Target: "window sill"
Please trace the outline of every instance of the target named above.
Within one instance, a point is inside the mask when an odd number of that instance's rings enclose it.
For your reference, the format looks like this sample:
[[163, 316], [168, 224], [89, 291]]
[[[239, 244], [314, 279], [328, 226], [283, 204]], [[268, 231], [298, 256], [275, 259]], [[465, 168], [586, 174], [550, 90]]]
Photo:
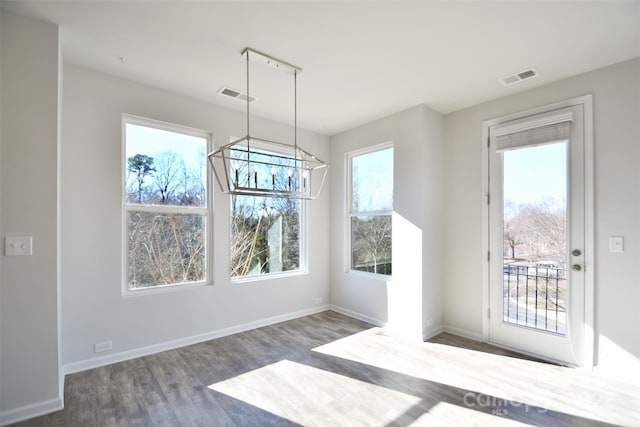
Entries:
[[231, 284], [238, 284], [255, 282], [285, 278], [299, 276], [307, 275], [309, 274], [307, 270], [298, 270], [294, 271], [281, 273], [276, 273], [261, 275], [241, 277], [231, 277]]
[[150, 287], [131, 289], [128, 288], [124, 289], [122, 295], [125, 297], [135, 297], [147, 295], [159, 294], [175, 292], [211, 286], [214, 284], [212, 282], [202, 282], [184, 283], [180, 284], [162, 285]]
[[345, 273], [378, 281], [388, 282], [392, 282], [393, 276], [391, 275], [387, 275], [375, 273], [368, 272], [357, 270], [350, 269]]

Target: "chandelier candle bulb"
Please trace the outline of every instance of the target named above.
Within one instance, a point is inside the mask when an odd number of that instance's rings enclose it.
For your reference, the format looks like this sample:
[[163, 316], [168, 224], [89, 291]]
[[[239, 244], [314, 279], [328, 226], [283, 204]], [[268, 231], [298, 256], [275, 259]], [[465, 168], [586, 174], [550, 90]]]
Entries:
[[[293, 144], [251, 136], [249, 103], [247, 103], [246, 122], [246, 135], [232, 141], [208, 154], [209, 161], [223, 193], [230, 194], [312, 200], [318, 198], [327, 174], [328, 165], [298, 145], [297, 124], [297, 76], [302, 70], [298, 67], [247, 47], [241, 54], [246, 61], [247, 99], [250, 99], [249, 84], [250, 61], [268, 65], [278, 70], [293, 74], [294, 85]], [[264, 177], [258, 179], [258, 168], [264, 166]], [[271, 170], [271, 186], [268, 185], [268, 174]], [[229, 171], [228, 167], [228, 162], [232, 163]], [[284, 182], [284, 172], [288, 178]]]
[[239, 167], [238, 163], [236, 163], [234, 164], [235, 176], [235, 185], [237, 188], [239, 181]]

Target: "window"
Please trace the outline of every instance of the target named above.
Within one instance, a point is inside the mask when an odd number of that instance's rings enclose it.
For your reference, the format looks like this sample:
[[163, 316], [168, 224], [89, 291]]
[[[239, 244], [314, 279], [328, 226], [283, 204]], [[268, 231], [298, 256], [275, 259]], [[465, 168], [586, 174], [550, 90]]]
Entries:
[[[253, 278], [276, 274], [302, 272], [306, 271], [303, 240], [305, 233], [305, 201], [298, 199], [244, 195], [231, 195], [231, 224], [230, 273], [232, 278]], [[251, 178], [271, 181], [276, 176], [273, 170], [251, 170]], [[246, 179], [247, 175], [243, 160], [239, 158], [236, 170], [241, 180]], [[294, 167], [283, 159], [283, 168]]]
[[350, 210], [349, 214], [351, 263], [350, 269], [384, 275], [392, 275], [392, 222], [393, 200], [393, 148], [387, 145], [362, 153], [353, 153], [348, 155], [349, 168], [351, 185], [350, 190]]
[[203, 284], [208, 281], [207, 238], [208, 218], [207, 175], [206, 154], [210, 138], [207, 133], [144, 119], [125, 117], [123, 121], [124, 133], [124, 168], [123, 214], [125, 247], [124, 256], [126, 291], [138, 290], [188, 284]]

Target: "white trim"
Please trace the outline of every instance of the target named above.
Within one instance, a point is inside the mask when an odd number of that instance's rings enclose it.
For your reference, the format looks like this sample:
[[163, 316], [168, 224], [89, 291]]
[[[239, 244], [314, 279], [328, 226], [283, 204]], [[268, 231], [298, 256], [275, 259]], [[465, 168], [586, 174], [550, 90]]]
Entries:
[[157, 213], [171, 213], [189, 215], [200, 215], [205, 216], [208, 212], [208, 207], [170, 205], [159, 205], [137, 204], [125, 204], [123, 208], [127, 211], [135, 211]]
[[381, 327], [386, 327], [386, 322], [370, 316], [351, 310], [347, 309], [343, 307], [331, 304], [328, 309], [349, 317], [368, 323], [374, 326]]
[[314, 314], [332, 309], [330, 305], [322, 305], [285, 314], [245, 323], [200, 334], [190, 336], [121, 352], [104, 356], [68, 363], [63, 365], [63, 370], [65, 375], [84, 371], [161, 352], [207, 341], [286, 321]]
[[595, 183], [594, 179], [595, 169], [594, 158], [593, 95], [588, 95], [575, 99], [580, 101], [583, 106], [584, 143], [585, 171], [584, 183], [585, 187], [585, 267], [585, 287], [584, 291], [585, 297], [584, 342], [583, 367], [589, 370], [593, 370], [595, 359], [595, 235]]
[[345, 274], [349, 275], [360, 276], [367, 279], [382, 282], [388, 283], [393, 281], [392, 275], [387, 275], [379, 273], [368, 272], [366, 271], [349, 269]]
[[490, 265], [488, 257], [490, 246], [490, 240], [489, 213], [490, 209], [489, 200], [490, 196], [489, 192], [490, 186], [489, 161], [489, 123], [485, 121], [482, 126], [482, 199], [483, 206], [482, 209], [482, 251], [480, 255], [482, 262], [482, 309], [481, 313], [482, 325], [482, 337], [481, 341], [486, 342], [489, 340], [489, 322], [490, 292], [489, 288], [490, 278]]
[[594, 305], [595, 275], [595, 250], [594, 235], [595, 231], [594, 214], [594, 147], [593, 124], [593, 94], [585, 95], [488, 120], [482, 122], [482, 155], [483, 189], [482, 230], [482, 255], [483, 259], [482, 290], [482, 335], [484, 341], [489, 341], [489, 320], [487, 315], [489, 307], [489, 263], [487, 259], [487, 254], [489, 250], [489, 204], [486, 203], [489, 192], [489, 148], [487, 143], [489, 136], [489, 128], [498, 124], [544, 113], [550, 113], [555, 110], [583, 105], [583, 114], [585, 162], [585, 202], [585, 246], [584, 250], [585, 258], [585, 288], [584, 293], [585, 303], [583, 368], [592, 370], [594, 365], [595, 341], [595, 309]]
[[184, 282], [172, 284], [158, 285], [149, 287], [129, 288], [126, 293], [122, 294], [122, 298], [132, 298], [152, 294], [158, 294], [171, 292], [175, 292], [192, 289], [210, 286], [214, 286], [212, 283], [204, 281], [197, 281], [195, 282]]
[[280, 272], [268, 273], [246, 276], [234, 276], [230, 277], [230, 283], [235, 284], [240, 284], [251, 283], [269, 280], [275, 280], [290, 277], [309, 275], [308, 269], [301, 269]]
[[[346, 187], [345, 192], [346, 199], [345, 208], [345, 223], [344, 244], [345, 252], [344, 250], [345, 273], [357, 271], [352, 268], [352, 263], [351, 236], [351, 219], [354, 217], [367, 216], [393, 216], [394, 209], [378, 211], [364, 211], [352, 212], [352, 160], [356, 157], [389, 149], [393, 149], [394, 162], [392, 166], [393, 174], [395, 170], [395, 153], [394, 140], [384, 142], [344, 153], [345, 177], [344, 183]], [[387, 275], [375, 273], [369, 273], [375, 276], [391, 279], [392, 275]], [[392, 264], [393, 262], [393, 250], [392, 252]], [[393, 197], [395, 200], [395, 193]]]
[[[121, 118], [121, 209], [121, 295], [125, 297], [171, 292], [184, 288], [190, 288], [209, 285], [213, 284], [213, 208], [213, 198], [215, 193], [212, 189], [212, 175], [205, 157], [204, 166], [206, 170], [206, 205], [201, 207], [169, 205], [155, 205], [127, 203], [126, 197], [127, 177], [127, 124], [160, 130], [205, 139], [205, 153], [210, 152], [213, 145], [213, 137], [212, 132], [180, 125], [122, 113]], [[153, 213], [169, 213], [193, 215], [198, 215], [204, 217], [205, 249], [205, 270], [204, 279], [200, 281], [151, 286], [131, 289], [128, 282], [128, 249], [127, 245], [128, 227], [128, 212], [139, 211]]]
[[64, 384], [65, 380], [62, 368], [62, 259], [62, 196], [62, 113], [63, 107], [62, 103], [63, 89], [63, 72], [64, 68], [62, 56], [62, 48], [60, 30], [57, 31], [58, 59], [58, 81], [57, 130], [56, 153], [56, 311], [57, 355], [58, 391], [58, 398], [64, 408]]
[[444, 332], [444, 325], [440, 325], [423, 331], [423, 341], [426, 341]]
[[[179, 132], [190, 136], [201, 137], [205, 134], [211, 135], [212, 132], [187, 126], [176, 124], [134, 115], [123, 113], [122, 116], [124, 123], [129, 123], [140, 126], [150, 127], [161, 130], [172, 132]], [[207, 151], [211, 151], [211, 147], [207, 147]]]
[[484, 334], [474, 332], [459, 328], [447, 325], [443, 325], [443, 331], [454, 335], [469, 339], [480, 342], [487, 342], [483, 335]]
[[[310, 271], [309, 264], [309, 237], [308, 233], [309, 227], [309, 211], [308, 206], [309, 200], [305, 199], [297, 199], [300, 203], [299, 221], [300, 225], [299, 234], [299, 268], [295, 270], [261, 274], [249, 276], [230, 276], [230, 283], [235, 284], [239, 284], [257, 282], [265, 280], [284, 278], [292, 276], [308, 275]], [[232, 230], [231, 223], [233, 219], [233, 202], [229, 203], [229, 225]], [[246, 197], [253, 197], [274, 198], [274, 196], [264, 195], [246, 195]], [[230, 135], [229, 142], [231, 143], [242, 139]], [[254, 141], [251, 146], [260, 147], [260, 141]], [[266, 151], [278, 154], [278, 152], [269, 147]], [[232, 240], [232, 234], [230, 230], [229, 235], [230, 241]], [[230, 195], [231, 199], [237, 195]]]
[[16, 408], [0, 413], [0, 426], [16, 423], [22, 421], [64, 409], [63, 399], [59, 397], [57, 398], [51, 399], [36, 403], [31, 404]]

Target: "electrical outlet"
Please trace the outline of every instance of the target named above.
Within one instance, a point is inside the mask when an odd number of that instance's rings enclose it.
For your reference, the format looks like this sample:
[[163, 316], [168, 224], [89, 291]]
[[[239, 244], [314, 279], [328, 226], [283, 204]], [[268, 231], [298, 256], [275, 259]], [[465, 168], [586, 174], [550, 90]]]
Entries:
[[320, 305], [322, 302], [322, 298], [320, 297], [316, 297], [314, 301], [315, 306], [316, 305]]
[[112, 349], [112, 341], [104, 341], [106, 342], [95, 343], [94, 346], [94, 353], [99, 353], [109, 351]]
[[427, 322], [427, 327], [429, 327], [433, 326], [433, 319], [428, 319]]

